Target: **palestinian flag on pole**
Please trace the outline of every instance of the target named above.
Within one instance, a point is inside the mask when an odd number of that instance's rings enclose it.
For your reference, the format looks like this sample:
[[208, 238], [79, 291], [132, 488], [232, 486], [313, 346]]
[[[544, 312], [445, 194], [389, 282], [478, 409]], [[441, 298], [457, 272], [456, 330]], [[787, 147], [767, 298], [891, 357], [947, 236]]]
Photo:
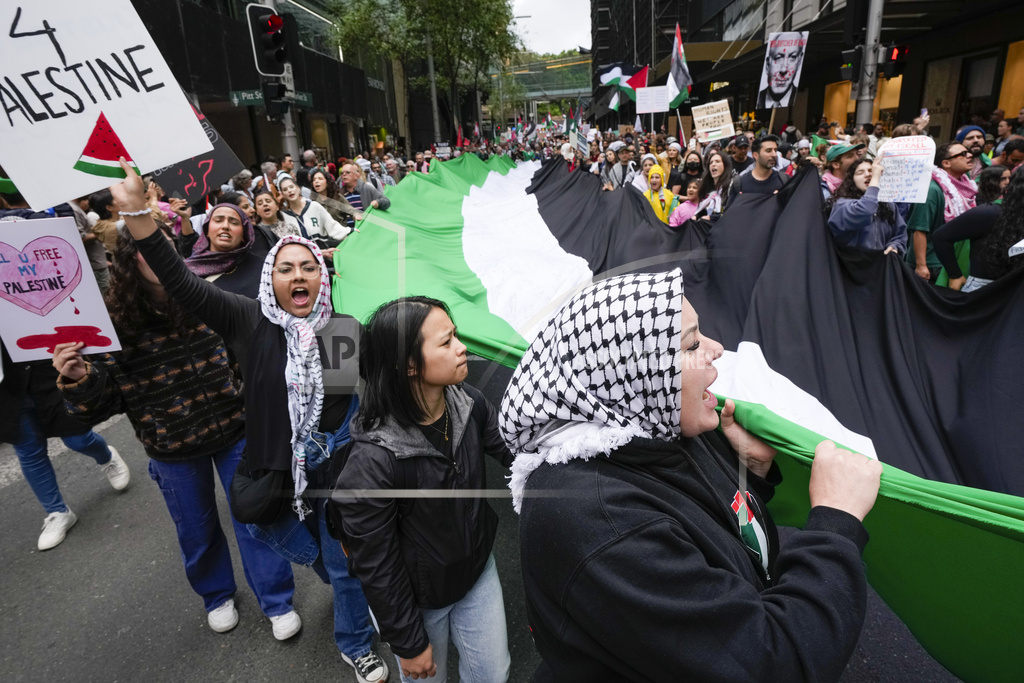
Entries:
[[608, 66], [598, 74], [598, 79], [601, 85], [608, 86], [614, 85], [624, 87], [626, 82], [640, 71], [640, 68], [623, 62], [617, 62]]
[[623, 83], [621, 82], [617, 85], [623, 90], [630, 99], [636, 101], [636, 90], [642, 88], [647, 87], [648, 67], [646, 66]]
[[599, 177], [570, 172], [561, 161], [514, 166], [503, 156], [485, 162], [466, 154], [389, 189], [390, 211], [368, 210], [360, 228], [342, 243], [334, 258], [339, 275], [331, 294], [335, 309], [364, 320], [380, 304], [406, 294], [424, 294], [446, 301], [471, 352], [513, 367], [545, 321], [580, 288], [609, 273], [683, 268], [686, 295], [701, 316], [702, 331], [726, 346], [713, 392], [737, 400], [737, 420], [777, 449], [785, 478], [770, 506], [780, 524], [801, 525], [806, 517], [809, 468], [815, 445], [826, 438], [885, 463], [879, 500], [865, 522], [871, 537], [864, 555], [872, 585], [935, 658], [964, 680], [1016, 680], [1019, 634], [1024, 626], [1024, 592], [1020, 588], [1020, 567], [1024, 565], [1024, 420], [1024, 384], [1017, 373], [1024, 350], [1024, 270], [968, 295], [940, 290], [917, 278], [901, 258], [838, 249], [822, 217], [816, 173], [799, 175], [776, 195], [739, 196], [713, 230], [697, 220], [676, 233], [660, 222], [638, 191], [602, 192]]
[[689, 72], [683, 48], [680, 27], [677, 22], [673, 47], [670, 74], [667, 83], [670, 101], [669, 106], [674, 109], [679, 107], [682, 103], [688, 100], [692, 84], [692, 79]]

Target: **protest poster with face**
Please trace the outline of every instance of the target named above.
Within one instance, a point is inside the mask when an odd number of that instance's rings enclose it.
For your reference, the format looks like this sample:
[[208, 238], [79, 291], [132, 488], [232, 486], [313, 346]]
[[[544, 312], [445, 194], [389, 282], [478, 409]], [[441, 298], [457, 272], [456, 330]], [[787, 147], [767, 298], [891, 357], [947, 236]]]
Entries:
[[809, 33], [810, 32], [787, 32], [771, 33], [769, 36], [756, 105], [758, 109], [788, 107], [799, 84]]
[[75, 221], [69, 217], [40, 220], [0, 222], [0, 318], [5, 322], [0, 328], [0, 334], [13, 362], [50, 359], [57, 343], [85, 341], [82, 354], [118, 351], [120, 346], [94, 275]]
[[0, 3], [0, 102], [3, 112], [0, 116], [0, 163], [31, 207], [42, 210], [98, 190], [125, 176], [117, 160], [122, 155], [137, 172], [149, 172], [212, 150], [212, 144], [129, 0], [51, 0], [43, 3]]

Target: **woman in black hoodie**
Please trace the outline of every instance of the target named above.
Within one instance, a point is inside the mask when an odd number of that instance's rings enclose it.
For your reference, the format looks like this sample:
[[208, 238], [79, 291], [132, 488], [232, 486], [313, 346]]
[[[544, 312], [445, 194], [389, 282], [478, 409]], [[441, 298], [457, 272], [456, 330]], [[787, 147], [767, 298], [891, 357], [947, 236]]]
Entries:
[[[501, 588], [491, 551], [497, 527], [497, 516], [479, 492], [486, 487], [484, 455], [490, 455], [507, 468], [512, 458], [498, 431], [496, 411], [478, 390], [462, 383], [468, 374], [466, 348], [459, 340], [445, 303], [424, 297], [408, 297], [383, 305], [369, 320], [360, 345], [361, 371], [366, 384], [352, 429], [353, 447], [333, 493], [332, 504], [353, 573], [359, 578], [383, 637], [397, 656], [403, 679], [431, 677], [445, 681], [450, 639], [460, 653], [460, 680], [478, 683], [507, 681], [510, 661]], [[408, 499], [387, 494], [397, 489], [437, 494]], [[367, 490], [386, 494], [367, 497], [358, 493]]]
[[811, 470], [809, 520], [782, 548], [765, 506], [781, 477], [772, 449], [746, 432], [735, 420], [736, 406], [728, 399], [718, 417], [718, 398], [708, 389], [718, 376], [713, 362], [723, 354], [722, 346], [700, 333], [696, 313], [683, 296], [682, 273], [676, 272], [610, 278], [586, 289], [562, 307], [525, 353], [502, 403], [501, 428], [516, 455], [511, 478], [514, 505], [521, 515], [520, 540], [530, 628], [543, 661], [533, 679], [539, 683], [585, 681], [838, 680], [858, 639], [866, 608], [866, 579], [860, 555], [868, 536], [861, 523], [877, 495], [881, 466], [874, 460], [835, 448], [831, 442], [819, 443]]

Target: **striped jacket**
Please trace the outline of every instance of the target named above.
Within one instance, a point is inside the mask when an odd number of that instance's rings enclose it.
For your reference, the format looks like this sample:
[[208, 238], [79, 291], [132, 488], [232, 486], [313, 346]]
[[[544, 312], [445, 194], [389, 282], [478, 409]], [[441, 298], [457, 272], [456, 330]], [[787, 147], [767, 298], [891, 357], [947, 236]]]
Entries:
[[60, 375], [57, 382], [69, 413], [94, 425], [118, 413], [126, 413], [148, 455], [158, 461], [177, 461], [214, 454], [244, 438], [244, 404], [241, 391], [241, 380], [220, 336], [206, 326], [191, 319], [179, 328], [175, 328], [161, 318], [153, 317], [145, 330], [135, 334], [119, 333], [122, 351], [112, 354], [97, 354], [88, 358], [86, 376], [75, 383]]

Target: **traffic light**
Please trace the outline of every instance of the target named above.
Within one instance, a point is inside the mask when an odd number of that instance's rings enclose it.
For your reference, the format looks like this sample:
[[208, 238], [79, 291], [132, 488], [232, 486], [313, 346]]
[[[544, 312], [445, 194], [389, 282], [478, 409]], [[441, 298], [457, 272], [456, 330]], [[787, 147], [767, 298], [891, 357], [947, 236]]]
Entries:
[[284, 24], [284, 19], [272, 9], [258, 4], [253, 3], [246, 6], [246, 10], [256, 69], [258, 73], [264, 76], [282, 76], [285, 72], [284, 65], [288, 58], [286, 47], [286, 38], [283, 32]]
[[285, 98], [287, 90], [283, 83], [276, 81], [263, 81], [262, 87], [264, 106], [269, 117], [275, 119], [288, 111], [289, 103]]
[[889, 45], [885, 50], [883, 64], [883, 74], [886, 79], [890, 79], [902, 75], [904, 70], [909, 51], [909, 46], [905, 45]]
[[840, 68], [843, 80], [849, 80], [853, 82], [859, 82], [862, 71], [862, 48], [859, 46], [853, 49], [842, 51], [841, 55], [842, 61]]

